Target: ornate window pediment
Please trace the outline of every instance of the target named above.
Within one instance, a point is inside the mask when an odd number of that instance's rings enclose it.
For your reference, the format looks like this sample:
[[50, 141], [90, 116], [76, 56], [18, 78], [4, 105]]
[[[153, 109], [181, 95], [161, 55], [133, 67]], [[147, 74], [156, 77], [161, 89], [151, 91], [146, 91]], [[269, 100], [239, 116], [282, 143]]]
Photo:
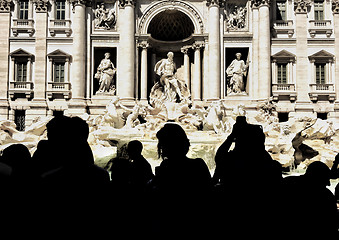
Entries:
[[308, 57], [310, 61], [317, 62], [333, 62], [334, 58], [334, 55], [324, 50], [322, 50], [318, 52], [312, 55], [311, 55]]
[[51, 59], [58, 59], [62, 60], [60, 59], [66, 60], [66, 59], [70, 60], [71, 59], [71, 55], [68, 54], [59, 49], [58, 49], [46, 55]]
[[16, 50], [11, 53], [10, 54], [11, 57], [14, 58], [30, 58], [34, 57], [34, 55], [26, 51], [21, 48], [20, 48]]
[[296, 56], [295, 55], [291, 53], [286, 50], [281, 50], [281, 51], [273, 55], [272, 56], [272, 60], [278, 62], [295, 62], [296, 58]]

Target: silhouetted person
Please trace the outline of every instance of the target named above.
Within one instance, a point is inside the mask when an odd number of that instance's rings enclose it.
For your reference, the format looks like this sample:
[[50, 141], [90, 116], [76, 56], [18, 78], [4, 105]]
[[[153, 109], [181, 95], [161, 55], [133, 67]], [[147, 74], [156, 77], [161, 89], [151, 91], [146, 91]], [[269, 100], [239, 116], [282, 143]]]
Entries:
[[[260, 125], [256, 125], [248, 124], [245, 117], [237, 117], [236, 122], [231, 133], [222, 145], [218, 149], [215, 157], [216, 167], [213, 177], [213, 181], [215, 185], [215, 214], [214, 218], [218, 231], [225, 234], [233, 234], [240, 233], [239, 238], [245, 238], [250, 236], [265, 237], [269, 236], [277, 229], [280, 204], [279, 199], [282, 177], [281, 166], [278, 162], [274, 161], [265, 149], [265, 135]], [[234, 142], [234, 149], [230, 151], [230, 147]], [[221, 216], [226, 216], [230, 217], [225, 219]], [[245, 227], [249, 231], [242, 231]]]
[[137, 140], [133, 140], [128, 143], [127, 148], [127, 152], [129, 156], [131, 168], [131, 182], [133, 186], [139, 189], [145, 188], [147, 183], [154, 177], [151, 166], [147, 160], [142, 156], [142, 152], [143, 146], [141, 142]]
[[166, 234], [174, 233], [183, 234], [198, 234], [203, 230], [208, 229], [207, 210], [208, 205], [209, 189], [211, 182], [210, 174], [206, 164], [201, 158], [193, 159], [186, 157], [189, 150], [190, 143], [185, 132], [180, 125], [172, 123], [166, 123], [163, 128], [158, 131], [156, 135], [158, 139], [158, 154], [163, 159], [159, 167], [156, 168], [154, 182], [157, 195], [160, 199], [156, 202], [160, 205], [155, 209], [158, 219], [156, 224], [160, 225], [154, 229]]
[[[97, 208], [94, 202], [101, 202], [107, 199], [106, 194], [110, 179], [107, 171], [95, 165], [93, 155], [87, 140], [89, 132], [89, 127], [85, 121], [77, 117], [68, 117], [63, 116], [53, 118], [47, 125], [47, 135], [48, 139], [39, 143], [35, 156], [36, 164], [41, 164], [40, 173], [44, 195], [43, 197], [45, 204], [46, 212], [44, 217], [50, 220], [51, 224], [45, 228], [51, 227], [50, 231], [55, 231], [58, 229], [67, 232], [67, 231], [76, 232], [80, 227], [86, 231], [93, 229], [90, 224], [94, 224], [92, 219], [98, 219], [104, 216], [103, 210]], [[62, 223], [57, 221], [57, 219], [62, 219]], [[74, 226], [74, 222], [78, 223]]]
[[286, 214], [295, 212], [298, 220], [296, 223], [295, 227], [290, 229], [291, 235], [299, 239], [301, 238], [306, 239], [338, 239], [337, 230], [338, 227], [336, 202], [334, 196], [326, 186], [330, 185], [329, 178], [330, 180], [330, 170], [324, 163], [317, 161], [309, 165], [304, 175], [299, 177], [288, 177], [284, 179], [285, 191], [285, 201]]
[[331, 179], [335, 179], [339, 178], [339, 167], [338, 169], [339, 161], [339, 153], [338, 153], [335, 158], [335, 159], [331, 168]]

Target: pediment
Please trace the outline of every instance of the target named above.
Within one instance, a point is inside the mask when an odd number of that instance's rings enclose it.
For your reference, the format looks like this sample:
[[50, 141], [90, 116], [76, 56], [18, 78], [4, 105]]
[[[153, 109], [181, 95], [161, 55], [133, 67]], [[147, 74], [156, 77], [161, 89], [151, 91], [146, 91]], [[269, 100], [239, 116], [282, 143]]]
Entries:
[[58, 49], [46, 55], [50, 58], [69, 58], [72, 56], [59, 49]]
[[22, 57], [33, 57], [34, 55], [26, 51], [21, 48], [18, 49], [9, 54], [10, 56], [15, 58]]
[[290, 51], [285, 50], [281, 50], [281, 51], [273, 55], [272, 56], [272, 60], [281, 61], [287, 61], [291, 62], [292, 61], [294, 62], [296, 58], [296, 56], [292, 53], [288, 52]]
[[317, 52], [312, 55], [309, 56], [309, 59], [312, 60], [332, 60], [334, 59], [334, 55], [324, 50], [320, 50], [322, 51]]

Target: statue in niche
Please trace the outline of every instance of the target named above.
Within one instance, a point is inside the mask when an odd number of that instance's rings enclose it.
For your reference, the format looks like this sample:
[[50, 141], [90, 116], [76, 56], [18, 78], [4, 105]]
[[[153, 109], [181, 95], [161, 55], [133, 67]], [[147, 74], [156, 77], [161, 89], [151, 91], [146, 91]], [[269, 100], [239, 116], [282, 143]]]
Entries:
[[174, 56], [173, 52], [168, 52], [167, 59], [163, 59], [156, 63], [154, 70], [155, 72], [160, 78], [154, 85], [151, 90], [150, 97], [150, 101], [151, 105], [155, 106], [159, 106], [163, 104], [163, 103], [167, 101], [177, 103], [190, 102], [190, 94], [185, 82], [177, 78], [176, 73], [176, 65], [173, 60]]
[[246, 20], [247, 10], [246, 6], [238, 6], [234, 4], [228, 4], [226, 10], [226, 25], [227, 31], [234, 30], [241, 30], [245, 28], [246, 26]]
[[115, 84], [113, 83], [113, 79], [115, 75], [116, 71], [116, 69], [110, 59], [110, 54], [111, 53], [107, 52], [103, 55], [106, 56], [101, 61], [97, 69], [97, 71], [94, 77], [99, 80], [99, 88], [97, 92], [97, 93], [101, 93], [108, 92], [114, 94], [115, 94]]
[[245, 63], [241, 58], [242, 54], [240, 53], [236, 53], [236, 59], [234, 59], [228, 67], [227, 66], [226, 72], [228, 80], [227, 84], [228, 88], [227, 89], [227, 93], [228, 95], [233, 94], [238, 94], [245, 93], [245, 87], [244, 80], [243, 78], [247, 76], [248, 62], [246, 65]]
[[95, 29], [98, 29], [103, 28], [108, 30], [115, 26], [116, 23], [116, 19], [115, 12], [113, 8], [109, 9], [106, 9], [104, 3], [102, 3], [99, 5], [98, 3], [96, 8], [94, 11], [94, 23]]

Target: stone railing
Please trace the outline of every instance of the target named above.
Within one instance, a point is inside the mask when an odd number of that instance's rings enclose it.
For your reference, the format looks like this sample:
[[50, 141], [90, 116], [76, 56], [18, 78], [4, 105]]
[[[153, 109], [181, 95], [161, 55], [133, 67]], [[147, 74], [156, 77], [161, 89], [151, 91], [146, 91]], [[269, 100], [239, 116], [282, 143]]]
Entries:
[[286, 34], [289, 36], [287, 37], [292, 37], [294, 33], [294, 31], [293, 20], [276, 20], [273, 24], [273, 28], [275, 32], [277, 35], [282, 34]]
[[278, 91], [295, 91], [295, 84], [291, 83], [285, 83], [281, 84], [279, 83], [275, 83], [273, 84], [272, 85], [272, 90], [273, 92]]
[[32, 19], [13, 19], [13, 23], [12, 30], [14, 36], [16, 36], [20, 33], [28, 33], [30, 37], [31, 36], [32, 36], [34, 32], [34, 20]]
[[332, 20], [310, 20], [309, 23], [309, 31], [310, 35], [312, 38], [317, 34], [326, 34], [327, 37], [329, 37], [332, 35], [333, 31], [333, 27], [331, 21]]
[[292, 27], [293, 25], [293, 20], [276, 20], [274, 23], [274, 28], [279, 28]]
[[296, 99], [295, 83], [273, 83], [272, 86], [272, 91], [273, 99], [274, 101], [278, 101], [280, 99], [288, 97], [290, 101], [295, 101]]
[[336, 91], [334, 89], [334, 84], [330, 83], [320, 84], [313, 83], [315, 84], [310, 84], [311, 90], [313, 92], [324, 91], [328, 92], [332, 92]]
[[52, 98], [56, 96], [54, 95], [63, 95], [63, 98], [68, 99], [70, 98], [71, 88], [71, 84], [68, 82], [48, 82], [47, 91], [47, 96], [48, 98]]
[[55, 36], [56, 33], [63, 33], [67, 35], [65, 36], [70, 36], [72, 32], [71, 27], [71, 20], [63, 20], [51, 19], [50, 22], [49, 33], [50, 31], [51, 36]]
[[31, 98], [33, 94], [33, 82], [26, 82], [14, 81], [10, 81], [9, 84], [9, 90], [8, 92], [11, 99], [12, 99], [17, 95], [25, 95], [26, 98]]
[[9, 90], [25, 89], [27, 89], [31, 90], [33, 87], [33, 83], [31, 82], [26, 82], [14, 81], [10, 81], [10, 86]]
[[310, 90], [309, 94], [311, 101], [315, 101], [314, 102], [318, 101], [321, 96], [322, 100], [326, 99], [331, 102], [333, 102], [335, 99], [336, 98], [335, 87], [333, 83], [329, 83], [321, 84], [312, 83], [311, 85], [310, 83]]

